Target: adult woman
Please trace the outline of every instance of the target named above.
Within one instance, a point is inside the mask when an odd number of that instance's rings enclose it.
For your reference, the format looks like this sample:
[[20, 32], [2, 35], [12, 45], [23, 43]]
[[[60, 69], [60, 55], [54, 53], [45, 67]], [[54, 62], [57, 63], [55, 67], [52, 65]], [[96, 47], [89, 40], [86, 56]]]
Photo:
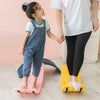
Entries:
[[[97, 1], [95, 0], [52, 0], [51, 5], [51, 7], [56, 9], [57, 19], [59, 30], [61, 37], [63, 39], [65, 34], [65, 37], [67, 45], [67, 56], [66, 63], [67, 63], [70, 76], [70, 79], [69, 84], [74, 85], [72, 86], [76, 89], [74, 90], [79, 90], [81, 89], [81, 85], [78, 83], [77, 78], [79, 72], [83, 63], [84, 57], [84, 52], [86, 44], [90, 36], [91, 36], [92, 30], [96, 31], [97, 30], [99, 26], [97, 16]], [[63, 33], [62, 24], [62, 20], [64, 18], [64, 31]], [[63, 17], [61, 16], [64, 15]]]

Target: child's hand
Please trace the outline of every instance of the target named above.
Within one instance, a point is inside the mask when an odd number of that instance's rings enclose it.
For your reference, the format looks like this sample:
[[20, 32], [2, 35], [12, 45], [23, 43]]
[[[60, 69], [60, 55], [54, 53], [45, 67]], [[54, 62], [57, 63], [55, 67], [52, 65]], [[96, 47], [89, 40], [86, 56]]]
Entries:
[[59, 38], [61, 39], [57, 38], [57, 42], [61, 44], [64, 40], [66, 38], [63, 37]]
[[64, 34], [62, 34], [64, 33], [60, 34], [60, 39], [64, 39]]
[[64, 40], [64, 38], [60, 38], [58, 41], [58, 43], [60, 43], [61, 44]]
[[47, 33], [50, 38], [57, 41], [57, 42], [61, 44], [64, 40], [64, 34], [62, 33], [63, 34], [59, 34], [56, 36], [54, 35], [50, 32]]
[[66, 39], [64, 37], [60, 39], [59, 42], [60, 44]]

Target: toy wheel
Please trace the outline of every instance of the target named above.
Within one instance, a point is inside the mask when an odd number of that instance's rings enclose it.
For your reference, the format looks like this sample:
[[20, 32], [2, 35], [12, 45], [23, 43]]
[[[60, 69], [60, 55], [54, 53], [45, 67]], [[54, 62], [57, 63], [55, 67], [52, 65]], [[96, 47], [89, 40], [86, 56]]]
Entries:
[[65, 92], [66, 92], [66, 87], [63, 87], [62, 91]]
[[66, 92], [68, 92], [68, 88], [66, 88]]
[[18, 93], [22, 93], [18, 90], [17, 91]]
[[81, 87], [79, 92], [78, 93], [82, 92], [82, 87]]

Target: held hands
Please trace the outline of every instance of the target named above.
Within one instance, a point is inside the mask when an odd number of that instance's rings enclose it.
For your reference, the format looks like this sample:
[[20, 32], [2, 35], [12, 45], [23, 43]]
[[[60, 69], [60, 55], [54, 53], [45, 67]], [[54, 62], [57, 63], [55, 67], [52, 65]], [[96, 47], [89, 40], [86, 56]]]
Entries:
[[[62, 34], [57, 38], [57, 42], [61, 44], [64, 40], [65, 38], [64, 39], [64, 34]], [[60, 38], [59, 39], [59, 37], [60, 37]]]

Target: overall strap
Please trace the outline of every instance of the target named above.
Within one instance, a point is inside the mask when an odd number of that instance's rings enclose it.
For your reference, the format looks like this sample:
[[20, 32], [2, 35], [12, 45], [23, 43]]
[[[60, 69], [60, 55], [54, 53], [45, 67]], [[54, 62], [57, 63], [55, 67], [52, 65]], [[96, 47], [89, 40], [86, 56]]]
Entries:
[[[46, 29], [46, 22], [43, 18], [42, 20], [44, 24], [44, 28]], [[36, 26], [34, 20], [31, 20], [32, 23], [35, 28], [36, 28]]]
[[33, 19], [31, 19], [31, 21], [33, 25], [34, 28], [36, 28], [36, 26]]
[[46, 28], [46, 21], [43, 19], [42, 18], [44, 25], [45, 30]]

